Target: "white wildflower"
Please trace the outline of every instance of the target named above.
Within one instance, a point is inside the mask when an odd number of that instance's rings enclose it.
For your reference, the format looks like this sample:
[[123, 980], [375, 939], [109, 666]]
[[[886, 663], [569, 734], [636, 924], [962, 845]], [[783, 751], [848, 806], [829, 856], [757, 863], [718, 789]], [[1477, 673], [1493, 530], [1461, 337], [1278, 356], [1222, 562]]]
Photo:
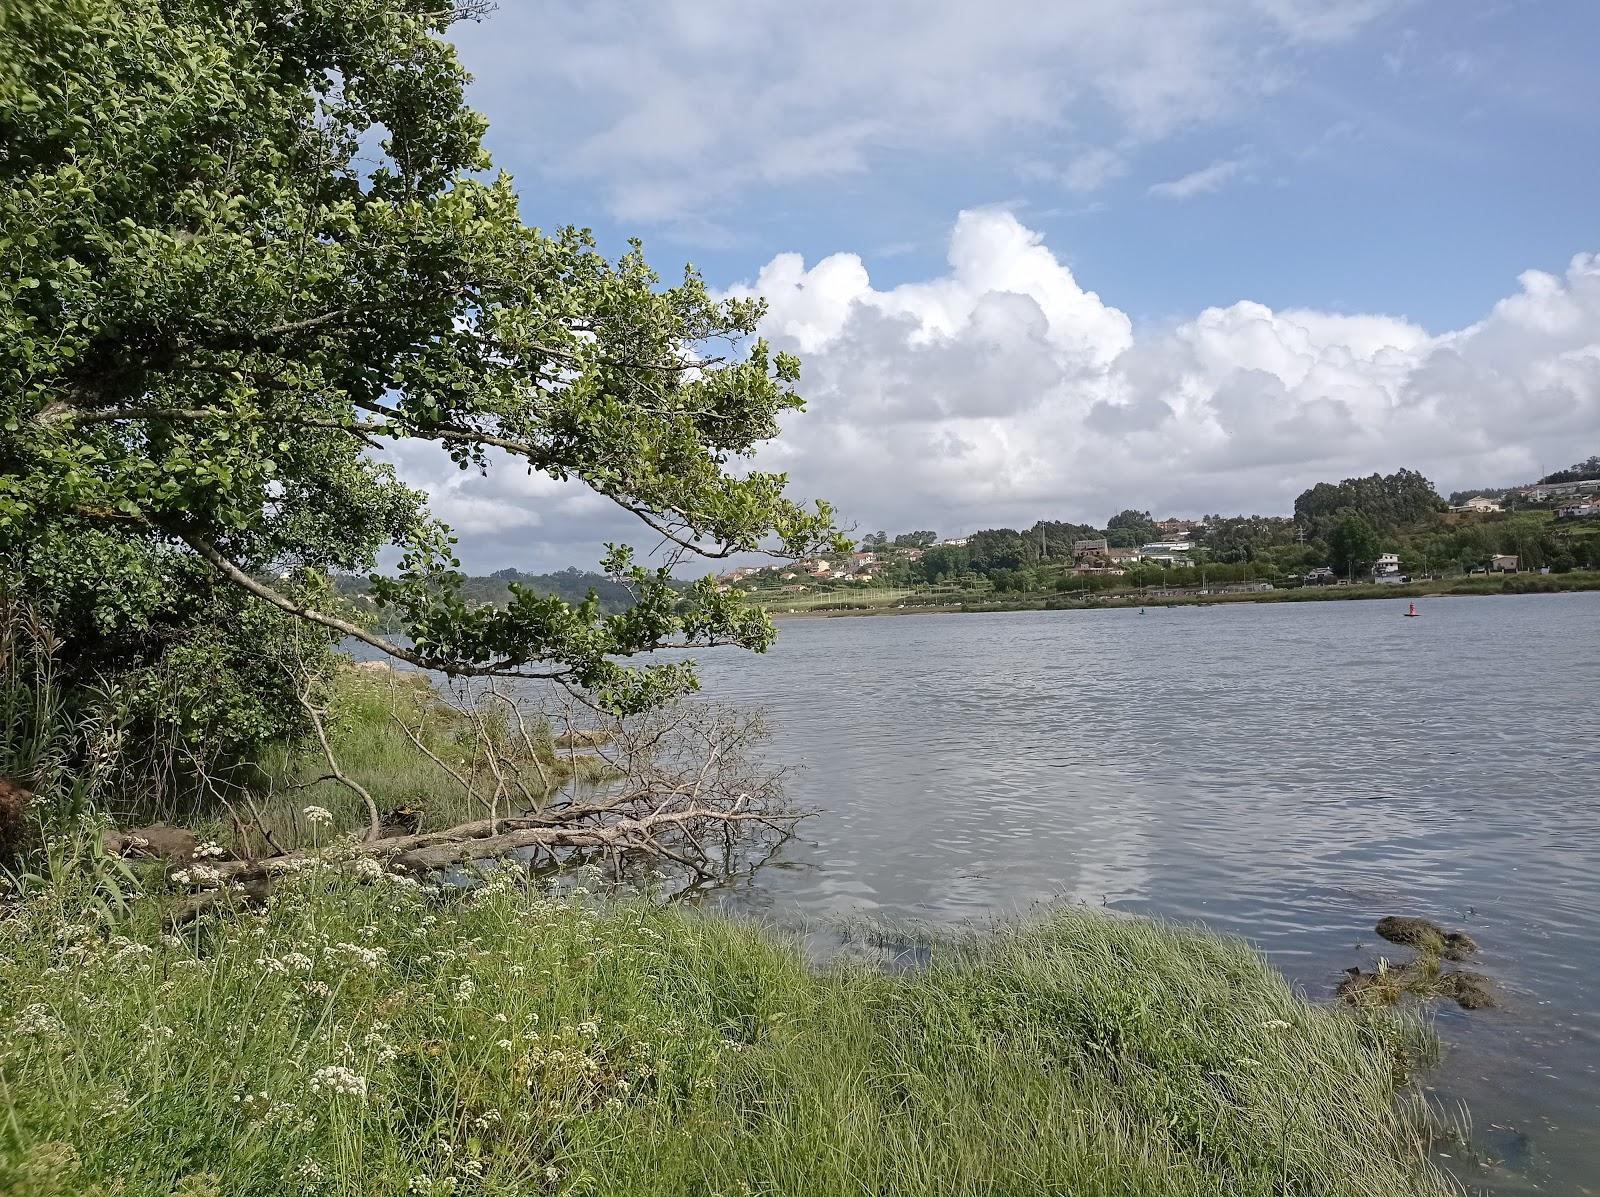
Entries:
[[328, 824], [332, 822], [333, 817], [330, 811], [323, 807], [314, 805], [304, 807], [302, 812], [308, 823], [313, 825]]
[[332, 950], [345, 956], [350, 963], [373, 970], [380, 968], [385, 962], [388, 955], [387, 949], [382, 947], [369, 948], [361, 945], [350, 943], [338, 943]]
[[366, 1097], [368, 1083], [366, 1078], [348, 1068], [341, 1066], [333, 1065], [321, 1068], [311, 1077], [311, 1086], [314, 1091], [328, 1090], [332, 1092], [358, 1097]]
[[385, 876], [386, 872], [381, 862], [371, 855], [362, 855], [355, 858], [352, 864], [353, 873], [357, 879], [366, 882], [373, 882], [381, 879]]
[[35, 1003], [24, 1008], [16, 1018], [13, 1027], [14, 1033], [21, 1035], [43, 1035], [57, 1033], [64, 1029], [62, 1022], [52, 1014], [47, 1006], [41, 1003]]
[[226, 855], [226, 850], [214, 842], [206, 841], [197, 846], [192, 855], [196, 858], [202, 859], [209, 858], [219, 858]]
[[457, 983], [454, 994], [454, 1000], [459, 1004], [466, 1004], [470, 1002], [476, 991], [476, 984], [470, 977], [463, 977]]
[[1288, 1022], [1280, 1019], [1272, 1019], [1260, 1025], [1265, 1029], [1287, 1029], [1292, 1025]]

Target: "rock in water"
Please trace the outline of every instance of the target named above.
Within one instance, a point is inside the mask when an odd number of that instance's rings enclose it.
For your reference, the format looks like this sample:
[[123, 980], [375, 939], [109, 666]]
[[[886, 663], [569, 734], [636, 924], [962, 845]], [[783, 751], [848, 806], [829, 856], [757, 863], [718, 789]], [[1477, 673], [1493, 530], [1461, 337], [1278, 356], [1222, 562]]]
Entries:
[[1478, 950], [1477, 944], [1465, 933], [1445, 930], [1428, 919], [1399, 916], [1389, 916], [1380, 920], [1375, 927], [1377, 934], [1391, 942], [1414, 947], [1420, 952], [1454, 961], [1462, 960]]

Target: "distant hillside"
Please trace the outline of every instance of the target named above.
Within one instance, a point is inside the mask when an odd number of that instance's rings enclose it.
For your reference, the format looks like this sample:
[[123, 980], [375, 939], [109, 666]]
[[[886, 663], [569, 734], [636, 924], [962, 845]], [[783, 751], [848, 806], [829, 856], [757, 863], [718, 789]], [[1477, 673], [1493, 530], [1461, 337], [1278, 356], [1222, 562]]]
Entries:
[[[570, 567], [554, 573], [529, 573], [509, 568], [485, 576], [463, 575], [463, 595], [470, 603], [503, 606], [510, 598], [510, 584], [517, 583], [542, 595], [553, 595], [572, 603], [584, 601], [593, 589], [604, 613], [614, 614], [632, 607], [632, 597], [627, 589], [603, 574]], [[334, 578], [334, 585], [339, 594], [352, 599], [367, 595], [369, 587], [366, 577], [348, 575]]]

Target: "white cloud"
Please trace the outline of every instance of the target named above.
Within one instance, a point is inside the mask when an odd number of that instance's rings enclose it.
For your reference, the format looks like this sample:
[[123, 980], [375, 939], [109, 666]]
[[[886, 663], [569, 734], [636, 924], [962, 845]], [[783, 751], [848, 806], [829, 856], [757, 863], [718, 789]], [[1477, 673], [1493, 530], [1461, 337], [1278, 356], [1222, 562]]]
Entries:
[[1209, 309], [1172, 326], [1136, 334], [1127, 316], [1101, 299], [1008, 211], [963, 212], [951, 235], [948, 273], [879, 291], [856, 255], [835, 254], [808, 268], [797, 254], [775, 257], [741, 293], [765, 293], [771, 304], [766, 333], [802, 353], [808, 410], [766, 454], [767, 463], [787, 469], [800, 493], [826, 495], [863, 526], [962, 529], [1052, 516], [1099, 520], [1127, 505], [1194, 512], [1224, 510], [1287, 511], [1298, 491], [1316, 481], [1405, 466], [1421, 468], [1445, 488], [1526, 478], [1543, 462], [1564, 461], [1600, 447], [1600, 257], [1580, 254], [1562, 277], [1533, 271], [1478, 324], [1437, 336], [1400, 317], [1273, 309], [1248, 300]]
[[1220, 160], [1175, 179], [1155, 184], [1148, 188], [1148, 194], [1159, 197], [1183, 200], [1198, 195], [1216, 192], [1246, 169], [1247, 163], [1241, 159]]
[[[863, 172], [884, 154], [981, 154], [1006, 134], [1065, 133], [1077, 141], [1091, 125], [1106, 143], [1131, 146], [1160, 139], [1185, 126], [1236, 113], [1292, 76], [1306, 47], [1350, 38], [1398, 0], [1021, 0], [978, 11], [962, 0], [826, 0], [800, 5], [771, 0], [674, 0], [640, 6], [613, 0], [559, 0], [550, 4], [509, 4], [480, 25], [457, 27], [464, 57], [480, 79], [474, 97], [494, 116], [497, 141], [513, 140], [554, 176], [596, 183], [619, 219], [649, 222], [699, 221], [749, 188]], [[1086, 191], [1114, 175], [1125, 152], [1089, 150], [1063, 168], [1067, 186]]]
[[[1179, 513], [1288, 511], [1297, 492], [1317, 481], [1406, 467], [1421, 469], [1444, 489], [1527, 480], [1540, 468], [1600, 451], [1600, 255], [1579, 254], [1561, 275], [1528, 270], [1516, 289], [1471, 326], [1435, 334], [1401, 317], [1270, 308], [1244, 299], [1159, 328], [1136, 330], [1128, 316], [1086, 287], [1040, 238], [1006, 210], [962, 212], [950, 235], [945, 272], [880, 290], [859, 256], [840, 252], [809, 265], [797, 254], [778, 255], [735, 294], [763, 293], [771, 303], [764, 330], [778, 346], [801, 352], [808, 411], [787, 418], [785, 435], [761, 451], [761, 466], [789, 471], [795, 494], [833, 499], [845, 519], [873, 529], [935, 528], [949, 533], [1051, 517], [1098, 521], [1127, 506]], [[557, 483], [500, 461], [487, 479], [458, 471], [441, 455], [416, 450], [399, 461], [405, 478], [431, 491], [436, 511], [459, 527], [469, 568], [554, 567], [594, 561], [601, 541], [622, 539], [650, 549], [643, 528], [576, 483]]]

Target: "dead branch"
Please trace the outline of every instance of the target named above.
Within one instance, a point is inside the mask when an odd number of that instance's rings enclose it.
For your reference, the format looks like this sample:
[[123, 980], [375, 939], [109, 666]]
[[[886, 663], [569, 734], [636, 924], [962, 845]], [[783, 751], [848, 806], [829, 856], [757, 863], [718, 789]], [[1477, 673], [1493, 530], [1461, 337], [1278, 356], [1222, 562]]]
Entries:
[[328, 764], [329, 772], [317, 781], [334, 780], [343, 785], [361, 798], [367, 809], [370, 823], [364, 838], [369, 842], [379, 838], [382, 820], [377, 804], [368, 790], [345, 773], [340, 766], [331, 746], [324, 723], [325, 712], [312, 703], [306, 693], [299, 694], [299, 702], [309, 717]]
[[[519, 713], [514, 744], [508, 723], [506, 743], [496, 743], [497, 732], [480, 717], [470, 723], [489, 757], [497, 783], [488, 816], [438, 831], [385, 835], [376, 821], [350, 853], [380, 857], [388, 870], [417, 876], [536, 850], [556, 863], [609, 862], [619, 873], [624, 862], [656, 862], [686, 871], [697, 885], [740, 870], [753, 847], [789, 837], [795, 822], [809, 814], [785, 806], [777, 773], [757, 763], [750, 750], [763, 734], [760, 719], [704, 704], [686, 702], [581, 734], [568, 723], [570, 739], [606, 739], [604, 759], [614, 774], [580, 790], [569, 790], [563, 803], [531, 802], [523, 813], [510, 813], [500, 802], [517, 773], [507, 766], [526, 749], [535, 760], [539, 747]], [[262, 860], [221, 863], [216, 870], [227, 882], [244, 883], [305, 866], [314, 853], [292, 851]], [[356, 788], [334, 761], [316, 709], [310, 710], [333, 772], [328, 777]], [[377, 808], [366, 795], [370, 817]]]

